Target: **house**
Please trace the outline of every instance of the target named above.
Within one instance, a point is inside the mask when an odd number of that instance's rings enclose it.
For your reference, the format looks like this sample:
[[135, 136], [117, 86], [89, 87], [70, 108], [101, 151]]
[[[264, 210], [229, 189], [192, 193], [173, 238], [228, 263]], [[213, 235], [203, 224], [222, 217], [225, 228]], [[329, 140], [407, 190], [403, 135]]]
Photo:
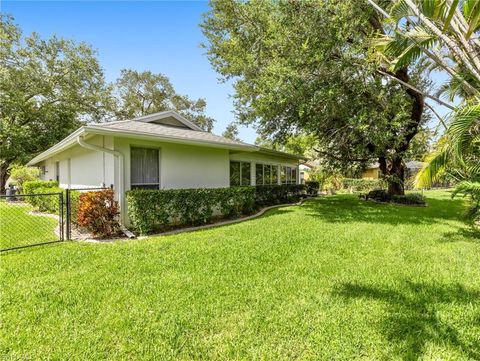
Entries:
[[[380, 179], [381, 173], [378, 162], [368, 165], [362, 173], [361, 178], [366, 179]], [[424, 166], [424, 162], [414, 161], [406, 161], [405, 164], [406, 173], [405, 175], [407, 179], [415, 175]]]
[[127, 223], [126, 214], [125, 191], [141, 188], [148, 189], [211, 188], [247, 185], [291, 184], [299, 183], [299, 162], [303, 157], [272, 150], [218, 136], [203, 130], [193, 123], [174, 111], [166, 111], [129, 120], [117, 121], [83, 126], [58, 143], [31, 160], [27, 165], [40, 167], [42, 171], [41, 178], [45, 180], [57, 180], [62, 188], [85, 188], [103, 185], [113, 185], [121, 210], [121, 219]]

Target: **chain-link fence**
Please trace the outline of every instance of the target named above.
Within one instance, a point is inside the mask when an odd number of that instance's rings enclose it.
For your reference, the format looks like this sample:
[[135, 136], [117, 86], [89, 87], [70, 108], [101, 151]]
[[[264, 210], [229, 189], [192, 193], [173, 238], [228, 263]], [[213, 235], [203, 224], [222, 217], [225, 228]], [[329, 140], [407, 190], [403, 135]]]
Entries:
[[50, 243], [59, 242], [64, 240], [64, 220], [63, 193], [46, 193], [42, 194], [0, 195], [0, 252]]

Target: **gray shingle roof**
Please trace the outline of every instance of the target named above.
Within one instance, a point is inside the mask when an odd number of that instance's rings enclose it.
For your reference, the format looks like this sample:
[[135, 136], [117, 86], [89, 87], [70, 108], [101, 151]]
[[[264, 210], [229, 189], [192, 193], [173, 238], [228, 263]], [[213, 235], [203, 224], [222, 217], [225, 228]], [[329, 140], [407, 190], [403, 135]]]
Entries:
[[132, 120], [127, 120], [125, 121], [119, 121], [95, 125], [95, 128], [101, 128], [121, 131], [132, 132], [147, 133], [151, 135], [156, 135], [160, 136], [171, 137], [188, 140], [194, 140], [217, 143], [252, 147], [251, 145], [243, 142], [233, 140], [204, 131], [199, 131], [178, 127], [154, 123], [150, 123]]

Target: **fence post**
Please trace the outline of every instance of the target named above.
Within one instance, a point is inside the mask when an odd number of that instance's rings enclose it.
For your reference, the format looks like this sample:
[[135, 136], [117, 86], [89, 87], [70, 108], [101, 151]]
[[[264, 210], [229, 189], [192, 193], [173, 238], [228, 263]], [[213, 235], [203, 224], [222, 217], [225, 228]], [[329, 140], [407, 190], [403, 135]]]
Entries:
[[70, 189], [66, 189], [66, 200], [65, 204], [66, 218], [66, 234], [67, 240], [71, 240], [71, 221], [70, 202]]
[[63, 197], [63, 192], [59, 193], [59, 233], [60, 241], [64, 241], [64, 213], [63, 206], [64, 208]]

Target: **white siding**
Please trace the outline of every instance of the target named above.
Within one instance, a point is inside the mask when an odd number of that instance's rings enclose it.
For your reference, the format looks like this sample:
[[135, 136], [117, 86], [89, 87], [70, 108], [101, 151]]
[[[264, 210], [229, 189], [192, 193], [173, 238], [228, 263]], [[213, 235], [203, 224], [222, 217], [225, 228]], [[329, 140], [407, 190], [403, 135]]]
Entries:
[[[114, 172], [113, 155], [86, 149], [77, 145], [65, 151], [51, 157], [41, 164], [45, 166], [46, 172], [41, 178], [45, 180], [56, 180], [56, 170], [55, 163], [58, 161], [60, 165], [60, 187], [65, 188], [83, 188], [99, 186], [103, 183], [108, 186], [114, 183]], [[96, 136], [87, 140], [88, 143], [94, 144], [102, 147], [113, 148], [113, 138], [106, 136]]]

